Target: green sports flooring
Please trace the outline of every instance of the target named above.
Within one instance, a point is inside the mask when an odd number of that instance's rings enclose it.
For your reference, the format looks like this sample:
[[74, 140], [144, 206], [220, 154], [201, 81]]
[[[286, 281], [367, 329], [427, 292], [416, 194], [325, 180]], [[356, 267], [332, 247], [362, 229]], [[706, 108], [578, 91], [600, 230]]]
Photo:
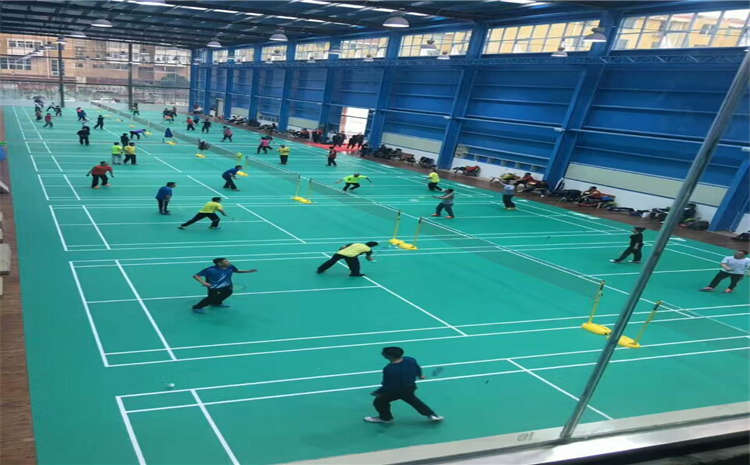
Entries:
[[[139, 143], [138, 166], [117, 166], [111, 188], [92, 191], [85, 173], [100, 160], [109, 160], [111, 144], [131, 123], [109, 112], [104, 131], [93, 130], [90, 147], [78, 146], [72, 107], [47, 130], [33, 120], [31, 107], [4, 107], [18, 239], [33, 417], [40, 464], [267, 464], [557, 427], [569, 417], [605, 339], [581, 330], [600, 279], [607, 283], [597, 322], [611, 325], [637, 278], [639, 265], [608, 263], [627, 243], [628, 225], [520, 199], [516, 212], [502, 209], [497, 193], [457, 184], [456, 220], [439, 219], [422, 225], [418, 252], [388, 246], [396, 218], [386, 205], [402, 211], [401, 238], [411, 241], [419, 216], [428, 216], [436, 205], [422, 175], [341, 154], [338, 168], [326, 167], [326, 151], [294, 143], [287, 170], [326, 186], [357, 170], [373, 178], [352, 197], [322, 186], [305, 192], [313, 205], [292, 202], [297, 178], [257, 166], [255, 158], [275, 165], [277, 155], [253, 156], [237, 193], [222, 190], [221, 172], [233, 166], [233, 160], [210, 151], [200, 160], [192, 144], [163, 145], [159, 130]], [[748, 401], [749, 280], [744, 280], [734, 294], [696, 292], [716, 273], [718, 261], [730, 251], [702, 243], [672, 239], [626, 333], [635, 337], [656, 300], [666, 303], [647, 330], [640, 349], [618, 349], [583, 420], [591, 422]], [[394, 404], [395, 423], [387, 426], [363, 423], [362, 416], [373, 414], [369, 392], [380, 382], [381, 346], [398, 344], [423, 364], [428, 379], [420, 384], [419, 395], [447, 420], [432, 425], [402, 403]], [[258, 268], [258, 274], [236, 275], [231, 307], [194, 315], [189, 308], [204, 292], [190, 277], [217, 256], [227, 256], [241, 268]], [[380, 240], [375, 263], [362, 262], [367, 278], [351, 279], [342, 265], [317, 276], [315, 267], [346, 242]], [[221, 194], [229, 216], [215, 232], [204, 221], [182, 231], [175, 228], [211, 197]], [[255, 152], [259, 135], [236, 129], [233, 143], [220, 144], [220, 125], [213, 125], [208, 141], [249, 155]], [[158, 216], [154, 194], [167, 181], [178, 182], [170, 216]], [[646, 231], [646, 255], [656, 233]], [[100, 111], [86, 103], [92, 121]], [[143, 116], [158, 122], [159, 114], [144, 112]]]

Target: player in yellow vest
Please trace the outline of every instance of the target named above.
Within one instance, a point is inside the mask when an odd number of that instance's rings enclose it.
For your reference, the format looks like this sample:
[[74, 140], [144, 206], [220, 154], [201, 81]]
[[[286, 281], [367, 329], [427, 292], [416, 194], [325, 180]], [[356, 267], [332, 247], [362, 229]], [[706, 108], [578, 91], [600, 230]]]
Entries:
[[432, 169], [430, 173], [428, 175], [428, 186], [429, 190], [433, 191], [435, 190], [442, 191], [442, 187], [441, 189], [438, 185], [439, 181], [440, 183], [440, 178], [438, 173], [436, 169]]
[[282, 144], [278, 150], [280, 157], [280, 162], [282, 165], [286, 165], [291, 149]]
[[360, 187], [360, 180], [367, 179], [371, 184], [372, 182], [368, 177], [363, 175], [356, 173], [345, 177], [337, 182], [345, 181], [345, 185], [343, 189], [345, 191], [350, 190], [348, 189], [354, 190]]
[[366, 276], [360, 272], [360, 268], [359, 255], [366, 254], [367, 261], [373, 261], [372, 254], [372, 248], [379, 244], [376, 242], [368, 242], [366, 243], [354, 243], [348, 244], [342, 247], [327, 261], [318, 267], [317, 273], [321, 274], [341, 259], [345, 260], [350, 270], [350, 276], [355, 277]]
[[182, 224], [177, 229], [182, 229], [202, 219], [207, 217], [211, 219], [211, 224], [209, 229], [217, 229], [219, 225], [220, 219], [216, 213], [217, 211], [226, 217], [226, 214], [220, 202], [223, 200], [219, 197], [213, 197], [210, 202], [206, 203], [193, 218]]
[[127, 164], [129, 160], [134, 166], [136, 163], [136, 148], [135, 143], [131, 142], [124, 147], [125, 158], [123, 164]]
[[118, 165], [122, 164], [122, 160], [123, 148], [119, 143], [120, 142], [114, 142], [111, 153], [112, 155], [112, 165]]

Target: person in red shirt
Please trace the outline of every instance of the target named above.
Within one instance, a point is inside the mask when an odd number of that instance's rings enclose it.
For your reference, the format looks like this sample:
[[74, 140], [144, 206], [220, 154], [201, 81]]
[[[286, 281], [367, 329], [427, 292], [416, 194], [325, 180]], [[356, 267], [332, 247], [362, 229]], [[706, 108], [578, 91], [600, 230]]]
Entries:
[[186, 131], [195, 131], [194, 121], [189, 115], [186, 120], [187, 126]]
[[328, 157], [328, 161], [327, 166], [337, 166], [336, 162], [335, 160], [337, 156], [337, 152], [335, 148], [335, 146], [331, 146], [329, 150]]
[[48, 127], [52, 128], [53, 126], [52, 117], [50, 113], [47, 113], [45, 117], [44, 116], [45, 125], [42, 127]]
[[101, 179], [103, 187], [109, 187], [107, 173], [109, 173], [114, 179], [114, 175], [112, 167], [108, 165], [106, 161], [101, 161], [99, 165], [94, 166], [87, 174], [87, 176], [91, 175], [93, 177], [92, 182], [92, 189], [100, 189], [99, 182]]

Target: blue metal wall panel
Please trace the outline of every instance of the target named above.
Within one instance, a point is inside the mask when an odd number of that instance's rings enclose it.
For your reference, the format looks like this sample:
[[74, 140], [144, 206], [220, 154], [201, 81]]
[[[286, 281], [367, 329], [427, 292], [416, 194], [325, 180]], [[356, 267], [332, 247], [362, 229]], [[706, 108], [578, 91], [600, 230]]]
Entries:
[[377, 97], [382, 75], [382, 69], [372, 68], [336, 68], [332, 73], [330, 78], [334, 80], [331, 102], [338, 105], [368, 108], [374, 108], [377, 103]]

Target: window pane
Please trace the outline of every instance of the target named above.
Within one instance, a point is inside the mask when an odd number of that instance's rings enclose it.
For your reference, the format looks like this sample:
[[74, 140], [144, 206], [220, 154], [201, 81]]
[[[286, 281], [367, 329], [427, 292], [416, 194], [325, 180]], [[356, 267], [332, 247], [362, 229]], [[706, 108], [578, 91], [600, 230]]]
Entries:
[[518, 35], [518, 39], [525, 39], [530, 37], [532, 32], [533, 28], [532, 26], [523, 26], [519, 28]]

